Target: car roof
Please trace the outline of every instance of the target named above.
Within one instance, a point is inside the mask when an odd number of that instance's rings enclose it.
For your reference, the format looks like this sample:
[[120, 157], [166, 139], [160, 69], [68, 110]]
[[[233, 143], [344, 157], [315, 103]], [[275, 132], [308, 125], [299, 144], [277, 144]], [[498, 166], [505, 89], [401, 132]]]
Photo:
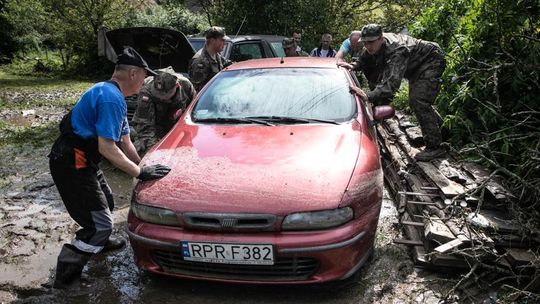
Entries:
[[229, 71], [236, 70], [248, 69], [265, 68], [283, 68], [287, 67], [312, 68], [338, 68], [336, 64], [335, 58], [328, 58], [306, 57], [277, 57], [273, 58], [255, 59], [235, 63], [225, 69]]
[[[286, 36], [268, 35], [267, 35], [252, 34], [248, 35], [229, 36], [229, 38], [231, 38], [226, 41], [236, 42], [250, 40], [264, 40], [272, 42], [281, 42], [285, 37]], [[201, 36], [188, 36], [188, 40], [205, 40], [205, 37]]]

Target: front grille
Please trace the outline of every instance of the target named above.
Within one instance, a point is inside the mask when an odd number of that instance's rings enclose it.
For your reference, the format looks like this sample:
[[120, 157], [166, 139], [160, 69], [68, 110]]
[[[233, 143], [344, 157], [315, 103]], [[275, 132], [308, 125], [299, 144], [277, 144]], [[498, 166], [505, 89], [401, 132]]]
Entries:
[[276, 231], [276, 216], [271, 214], [226, 213], [212, 213], [188, 212], [183, 214], [184, 227], [188, 229], [203, 230], [226, 231], [240, 232], [259, 231]]
[[185, 261], [180, 252], [158, 251], [153, 251], [152, 255], [154, 260], [165, 272], [196, 276], [201, 276], [211, 278], [248, 280], [280, 281], [299, 280], [305, 280], [318, 269], [319, 264], [317, 260], [313, 258], [302, 257], [286, 258], [280, 258], [274, 261], [275, 265], [247, 265], [225, 264]]

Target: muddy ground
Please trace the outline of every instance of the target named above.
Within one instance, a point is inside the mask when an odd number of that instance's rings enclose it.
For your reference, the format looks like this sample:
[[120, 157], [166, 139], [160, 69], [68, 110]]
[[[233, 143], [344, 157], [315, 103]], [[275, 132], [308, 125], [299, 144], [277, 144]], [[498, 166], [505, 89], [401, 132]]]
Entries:
[[[0, 116], [6, 131], [28, 129], [33, 138], [22, 141], [20, 137], [2, 133], [3, 140], [0, 150], [0, 303], [37, 303], [256, 303], [439, 303], [447, 294], [459, 277], [449, 277], [417, 268], [413, 264], [407, 246], [393, 244], [392, 239], [403, 237], [398, 227], [396, 208], [387, 196], [384, 201], [379, 223], [375, 256], [361, 271], [354, 282], [344, 289], [339, 289], [332, 286], [252, 286], [211, 283], [176, 279], [151, 275], [141, 271], [135, 266], [130, 245], [116, 252], [105, 255], [96, 255], [84, 270], [86, 278], [68, 291], [52, 290], [41, 286], [50, 281], [62, 243], [70, 241], [78, 227], [69, 217], [62, 203], [49, 173], [46, 155], [55, 136], [57, 123], [67, 110], [65, 106], [40, 106], [31, 108], [16, 108], [0, 109]], [[116, 233], [125, 236], [124, 231], [132, 180], [108, 164], [104, 164], [105, 174], [115, 194], [116, 204], [115, 217]], [[20, 102], [29, 97], [12, 94], [11, 102]], [[446, 302], [461, 301], [457, 295], [451, 294]], [[497, 296], [486, 291], [482, 298], [490, 303], [489, 296]], [[4, 95], [9, 103], [11, 97]]]

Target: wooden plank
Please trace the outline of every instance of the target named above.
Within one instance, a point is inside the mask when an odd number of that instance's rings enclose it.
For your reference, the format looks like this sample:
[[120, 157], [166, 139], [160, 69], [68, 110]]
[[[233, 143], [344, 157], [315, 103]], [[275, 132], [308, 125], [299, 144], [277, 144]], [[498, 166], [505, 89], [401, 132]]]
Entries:
[[407, 192], [401, 191], [400, 194], [404, 194], [412, 196], [421, 196], [436, 197], [440, 197], [440, 195], [438, 194], [425, 193], [419, 192]]
[[[413, 246], [411, 249], [416, 265], [421, 266], [429, 266], [430, 263], [426, 257], [425, 248], [424, 246]], [[420, 240], [422, 235], [419, 231], [419, 227], [408, 225], [406, 225], [402, 228], [409, 239]], [[408, 212], [405, 212], [403, 215], [402, 220], [406, 222], [411, 221], [411, 218]]]
[[407, 202], [407, 196], [405, 194], [401, 193], [399, 193], [399, 203], [398, 210], [397, 210], [399, 214], [401, 214], [406, 211], [405, 210]]
[[534, 254], [530, 252], [531, 251], [527, 249], [523, 249], [511, 248], [512, 249], [507, 249], [507, 258], [511, 265], [515, 267], [518, 266], [526, 265], [531, 264], [531, 263], [535, 258]]
[[415, 127], [410, 127], [405, 129], [405, 133], [408, 139], [411, 146], [417, 148], [424, 146], [424, 142], [422, 133], [419, 127], [413, 126]]
[[[510, 192], [509, 190], [502, 186], [502, 182], [499, 177], [494, 177], [486, 184], [486, 188], [499, 202], [506, 202], [515, 198]], [[471, 174], [474, 177], [477, 184], [480, 184], [486, 180], [491, 174], [488, 170], [478, 164], [470, 162], [462, 163], [461, 167]]]
[[393, 119], [384, 120], [383, 125], [388, 131], [395, 136], [397, 142], [400, 147], [408, 156], [408, 157], [413, 158], [419, 151], [418, 149], [411, 146], [408, 141], [406, 136], [403, 131], [400, 130], [397, 120], [395, 118]]
[[458, 183], [465, 186], [467, 185], [476, 186], [476, 182], [471, 178], [470, 178], [466, 172], [461, 172], [461, 167], [457, 165], [453, 165], [446, 159], [436, 159], [431, 162], [439, 169], [441, 173], [449, 179]]
[[410, 204], [421, 205], [435, 205], [435, 206], [438, 204], [431, 202], [415, 201], [407, 201], [406, 203]]
[[421, 227], [423, 228], [424, 227], [424, 223], [420, 222], [408, 221], [401, 221], [400, 223], [404, 225], [408, 225], [412, 226]]
[[401, 239], [394, 239], [393, 242], [397, 244], [401, 244], [413, 246], [424, 246], [424, 243], [420, 241], [411, 240]]
[[453, 240], [439, 246], [434, 249], [434, 251], [440, 253], [444, 253], [450, 251], [450, 250], [458, 247], [464, 243], [459, 239], [457, 238]]
[[457, 239], [447, 226], [440, 220], [431, 220], [426, 222], [425, 227], [424, 234], [427, 240], [434, 240], [440, 243], [444, 244]]
[[431, 263], [435, 266], [442, 267], [448, 267], [452, 269], [458, 268], [465, 269], [469, 269], [470, 267], [469, 263], [463, 258], [457, 257], [455, 255], [441, 254], [433, 254], [430, 259]]
[[428, 162], [417, 162], [418, 165], [424, 172], [441, 190], [444, 194], [446, 196], [452, 197], [463, 193], [465, 190], [463, 186], [455, 182], [450, 180], [439, 171], [432, 163]]

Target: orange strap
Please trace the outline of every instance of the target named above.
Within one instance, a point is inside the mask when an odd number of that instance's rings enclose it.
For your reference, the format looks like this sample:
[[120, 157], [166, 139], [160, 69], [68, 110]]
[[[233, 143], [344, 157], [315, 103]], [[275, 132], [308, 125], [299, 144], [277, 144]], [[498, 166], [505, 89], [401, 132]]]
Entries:
[[75, 163], [75, 167], [77, 170], [82, 169], [87, 167], [86, 161], [85, 152], [79, 149], [75, 148], [74, 149]]

